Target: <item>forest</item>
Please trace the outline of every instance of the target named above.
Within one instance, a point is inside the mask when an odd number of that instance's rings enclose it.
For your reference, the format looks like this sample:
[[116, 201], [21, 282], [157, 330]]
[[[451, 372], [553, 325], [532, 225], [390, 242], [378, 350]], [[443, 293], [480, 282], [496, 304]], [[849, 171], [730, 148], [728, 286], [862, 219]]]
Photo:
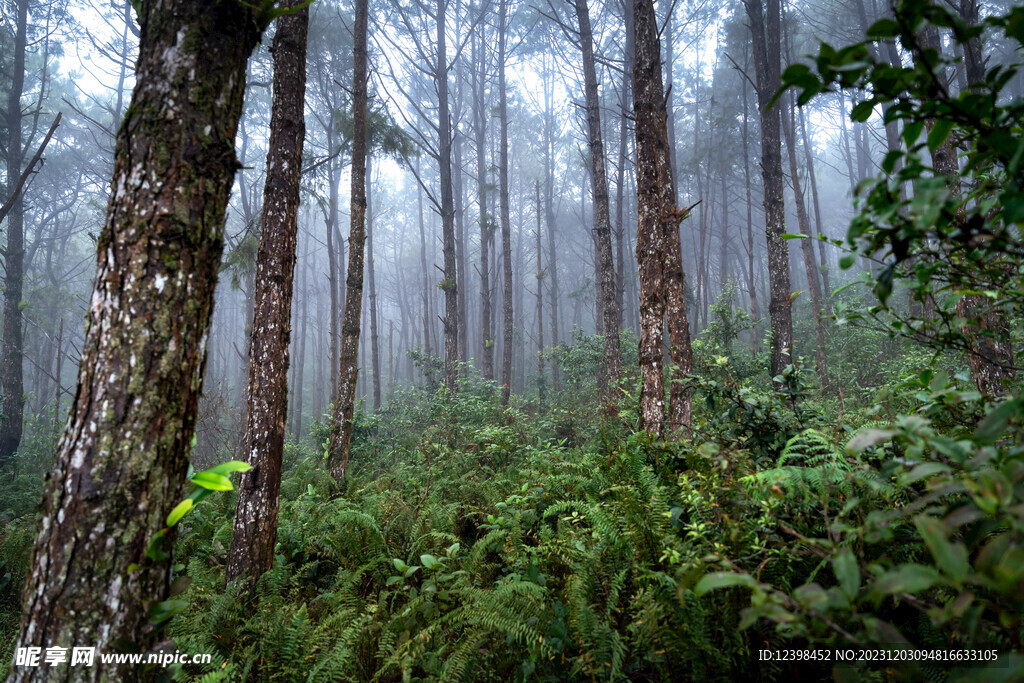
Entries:
[[0, 676], [10, 683], [65, 681], [1024, 681], [1024, 372], [1024, 4], [1004, 0], [0, 0]]

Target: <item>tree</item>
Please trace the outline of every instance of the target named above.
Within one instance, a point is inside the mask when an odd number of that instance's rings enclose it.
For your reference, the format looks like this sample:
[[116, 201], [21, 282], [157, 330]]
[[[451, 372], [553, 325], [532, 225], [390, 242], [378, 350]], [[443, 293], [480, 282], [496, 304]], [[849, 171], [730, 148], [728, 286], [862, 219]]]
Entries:
[[332, 476], [340, 485], [344, 479], [349, 459], [358, 372], [358, 354], [361, 329], [366, 208], [367, 204], [365, 187], [367, 148], [367, 40], [368, 0], [357, 0], [355, 7], [353, 88], [353, 132], [351, 180], [349, 252], [348, 276], [346, 283], [346, 303], [342, 328], [339, 393], [334, 410], [330, 444], [330, 470]]
[[503, 350], [501, 384], [501, 405], [507, 405], [511, 392], [514, 315], [513, 304], [513, 285], [511, 251], [511, 234], [509, 210], [508, 163], [508, 126], [506, 74], [507, 0], [499, 0], [498, 71], [500, 140], [499, 145], [499, 191], [503, 268]]
[[595, 240], [598, 253], [600, 298], [605, 342], [605, 357], [602, 381], [606, 383], [605, 389], [618, 381], [621, 370], [621, 356], [618, 331], [620, 318], [616, 293], [616, 276], [612, 253], [610, 207], [601, 128], [600, 107], [593, 44], [593, 37], [587, 0], [574, 0], [579, 29], [579, 39], [582, 53], [589, 156], [596, 222], [595, 231]]
[[22, 96], [24, 88], [29, 0], [17, 0], [15, 7], [16, 20], [13, 65], [6, 106], [6, 165], [10, 206], [7, 217], [7, 239], [4, 251], [4, 293], [2, 342], [0, 340], [0, 464], [16, 455], [22, 437], [24, 408], [22, 304], [24, 269], [24, 200], [15, 183], [22, 172], [24, 145], [22, 137]]
[[443, 321], [445, 340], [445, 385], [449, 391], [455, 391], [458, 374], [459, 345], [458, 340], [459, 331], [457, 264], [455, 225], [455, 213], [452, 174], [452, 128], [450, 115], [445, 20], [448, 0], [437, 0], [437, 47], [435, 77], [437, 88], [440, 179], [443, 252], [443, 279], [442, 287], [445, 297], [445, 315]]
[[795, 133], [795, 118], [792, 98], [787, 98], [789, 104], [787, 117], [783, 125], [788, 155], [790, 173], [800, 232], [806, 236], [800, 240], [803, 259], [810, 295], [816, 342], [816, 368], [820, 384], [824, 390], [829, 384], [825, 353], [824, 329], [822, 295], [814, 252], [810, 237], [810, 225], [798, 167]]
[[492, 236], [491, 222], [487, 207], [487, 197], [488, 191], [486, 161], [486, 134], [488, 111], [486, 100], [486, 44], [482, 35], [474, 35], [471, 39], [471, 53], [473, 65], [472, 78], [472, 88], [474, 97], [473, 124], [476, 158], [477, 192], [480, 239], [479, 273], [480, 277], [481, 319], [481, 373], [485, 379], [494, 379], [494, 341], [492, 333], [491, 291], [489, 253]]
[[[287, 413], [287, 386], [293, 283], [296, 249], [300, 183], [305, 126], [303, 114], [306, 73], [306, 50], [309, 9], [305, 7], [280, 18], [274, 39], [274, 69], [273, 102], [259, 249], [256, 261], [253, 325], [250, 340], [247, 425], [242, 442], [242, 452], [252, 469], [241, 475], [232, 539], [226, 567], [227, 583], [241, 577], [253, 582], [273, 565], [277, 533], [278, 505]], [[296, 7], [302, 0], [289, 0], [288, 7]]]
[[782, 236], [785, 231], [785, 216], [780, 128], [781, 122], [779, 108], [771, 106], [772, 100], [780, 86], [781, 55], [780, 12], [779, 0], [744, 0], [751, 33], [756, 79], [756, 87], [761, 126], [762, 171], [769, 275], [769, 313], [772, 335], [770, 370], [772, 377], [778, 376], [791, 361], [793, 339], [789, 271], [789, 256], [787, 244]]
[[639, 358], [642, 380], [640, 407], [642, 426], [649, 432], [661, 436], [666, 426], [664, 399], [663, 348], [663, 324], [667, 321], [670, 337], [670, 354], [676, 368], [673, 373], [669, 422], [670, 427], [690, 427], [690, 398], [682, 383], [683, 377], [693, 368], [686, 308], [678, 226], [689, 211], [677, 209], [668, 142], [658, 29], [652, 0], [634, 0], [634, 112], [637, 158], [638, 226], [636, 249], [639, 273], [641, 333]]
[[[55, 643], [90, 643], [110, 652], [118, 640], [146, 645], [156, 634], [148, 627], [150, 608], [167, 596], [169, 567], [147, 563], [144, 552], [181, 498], [203, 376], [205, 348], [222, 248], [225, 207], [237, 164], [233, 147], [245, 89], [246, 61], [269, 17], [246, 3], [171, 0], [138, 4], [141, 41], [136, 87], [119, 133], [108, 216], [97, 243], [97, 273], [87, 317], [86, 334], [75, 397], [42, 502], [42, 523], [33, 549], [18, 646], [49, 646]], [[128, 677], [111, 666], [99, 664], [82, 675], [92, 679]], [[43, 680], [47, 669], [26, 667], [13, 671], [12, 681]]]

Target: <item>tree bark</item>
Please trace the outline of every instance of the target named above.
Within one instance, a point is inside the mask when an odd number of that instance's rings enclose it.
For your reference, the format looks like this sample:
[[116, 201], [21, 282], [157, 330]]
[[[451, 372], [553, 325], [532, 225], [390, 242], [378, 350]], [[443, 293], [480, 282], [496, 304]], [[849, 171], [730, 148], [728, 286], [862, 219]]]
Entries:
[[500, 139], [499, 148], [499, 182], [503, 270], [503, 332], [501, 405], [507, 405], [511, 391], [514, 317], [512, 293], [513, 288], [509, 207], [508, 166], [508, 133], [507, 94], [505, 73], [506, 49], [506, 32], [507, 0], [499, 0], [499, 36], [498, 59]]
[[660, 436], [664, 433], [666, 422], [664, 406], [664, 378], [662, 364], [663, 338], [662, 325], [667, 316], [671, 347], [671, 357], [676, 368], [672, 383], [669, 427], [690, 426], [690, 396], [680, 380], [693, 369], [685, 300], [678, 225], [686, 213], [676, 208], [668, 138], [657, 23], [652, 0], [634, 0], [635, 48], [634, 73], [634, 113], [637, 159], [638, 222], [637, 251], [640, 291], [641, 337], [639, 351], [642, 386], [640, 404], [641, 420], [645, 430]]
[[[291, 315], [303, 144], [305, 131], [303, 113], [306, 73], [306, 44], [309, 10], [305, 8], [279, 18], [273, 44], [274, 72], [273, 99], [259, 249], [256, 262], [254, 320], [250, 343], [247, 426], [242, 443], [244, 458], [253, 468], [241, 475], [231, 543], [226, 565], [227, 584], [239, 579], [252, 583], [273, 566], [277, 532], [278, 506], [285, 435]], [[287, 7], [296, 7], [302, 0], [289, 0]]]
[[367, 150], [367, 40], [368, 0], [356, 0], [355, 7], [353, 61], [353, 132], [351, 166], [350, 224], [348, 274], [346, 282], [346, 301], [341, 338], [341, 354], [339, 362], [339, 391], [332, 420], [330, 444], [330, 474], [340, 485], [344, 480], [349, 459], [358, 374], [358, 361], [361, 326], [364, 265], [364, 250], [366, 237], [365, 224], [367, 204], [365, 186]]
[[16, 184], [22, 171], [23, 155], [21, 99], [24, 87], [28, 13], [29, 0], [17, 0], [15, 8], [16, 20], [11, 78], [8, 93], [6, 119], [7, 127], [6, 162], [8, 193], [12, 198], [6, 224], [7, 238], [4, 254], [4, 292], [2, 341], [0, 341], [0, 465], [15, 457], [22, 437], [24, 404], [22, 303], [24, 278], [24, 198]]
[[743, 120], [742, 133], [744, 164], [744, 182], [746, 193], [747, 221], [747, 283], [749, 292], [750, 312], [752, 323], [752, 355], [756, 358], [759, 348], [759, 338], [757, 324], [759, 313], [754, 265], [755, 259], [752, 212], [753, 205], [751, 187], [749, 145], [749, 123], [747, 89], [743, 83], [742, 97], [743, 105]]
[[[829, 383], [825, 354], [824, 329], [822, 295], [814, 253], [810, 237], [800, 239], [805, 270], [810, 294], [816, 342], [816, 368], [820, 385], [823, 391], [828, 391]], [[810, 236], [810, 225], [799, 175], [795, 134], [794, 98], [788, 97], [789, 111], [783, 129], [787, 148], [790, 173], [800, 232]]]
[[[256, 9], [236, 2], [205, 3], [169, 0], [141, 3], [138, 12], [141, 34], [136, 87], [119, 134], [107, 219], [97, 244], [97, 267], [75, 397], [42, 502], [42, 518], [25, 587], [19, 647], [77, 643], [112, 653], [117, 642], [131, 642], [145, 650], [156, 635], [148, 623], [148, 608], [168, 594], [170, 565], [148, 565], [144, 553], [155, 533], [165, 527], [167, 515], [181, 500], [203, 377], [206, 343], [222, 251], [225, 208], [237, 166], [234, 143], [244, 95], [246, 59], [260, 38]], [[75, 670], [82, 680], [131, 679], [135, 669], [98, 664]], [[9, 681], [34, 681], [49, 678], [47, 667], [12, 670]], [[143, 567], [128, 573], [132, 562]]]
[[583, 66], [590, 163], [596, 222], [595, 231], [602, 321], [605, 340], [604, 378], [608, 384], [601, 388], [606, 391], [617, 384], [621, 374], [621, 356], [618, 331], [619, 317], [616, 293], [616, 280], [612, 249], [609, 195], [607, 183], [600, 115], [600, 107], [593, 46], [593, 37], [587, 0], [574, 0], [579, 27]]
[[780, 86], [780, 0], [758, 0], [744, 0], [751, 32], [761, 126], [762, 170], [769, 276], [769, 314], [772, 332], [770, 372], [772, 377], [778, 376], [791, 361], [793, 335], [792, 326], [788, 246], [782, 236], [785, 231], [785, 213], [783, 193], [783, 175], [781, 161], [780, 113], [778, 107], [768, 106]]
[[367, 259], [367, 274], [369, 293], [369, 315], [373, 410], [379, 412], [382, 400], [381, 393], [381, 368], [379, 347], [377, 294], [375, 276], [375, 265], [373, 241], [373, 203], [370, 191], [372, 184], [371, 162], [368, 156], [366, 164], [366, 176], [370, 181], [366, 191]]
[[[548, 235], [550, 285], [549, 290], [550, 301], [551, 345], [555, 348], [559, 343], [559, 323], [558, 308], [559, 290], [556, 242], [556, 218], [554, 210], [554, 185], [555, 143], [553, 99], [554, 99], [553, 86], [549, 78], [549, 70], [546, 69], [543, 83], [545, 104], [544, 125], [545, 163], [545, 219]], [[557, 362], [553, 361], [551, 365], [553, 390], [557, 392], [561, 387], [560, 369]]]
[[544, 352], [543, 288], [545, 274], [543, 266], [542, 229], [542, 210], [540, 184], [539, 179], [535, 182], [536, 200], [536, 286], [536, 319], [538, 334], [537, 351], [538, 385], [538, 402], [543, 411], [546, 398], [546, 386]]
[[474, 98], [474, 128], [476, 152], [477, 190], [479, 210], [480, 256], [481, 340], [481, 373], [485, 380], [494, 380], [494, 345], [491, 303], [490, 265], [489, 254], [492, 234], [487, 206], [486, 157], [486, 134], [488, 111], [485, 92], [486, 82], [484, 71], [486, 62], [485, 53], [485, 44], [482, 37], [474, 36], [472, 47]]
[[459, 346], [458, 341], [459, 328], [458, 321], [457, 265], [455, 239], [455, 216], [451, 162], [452, 132], [449, 111], [447, 54], [446, 49], [445, 18], [448, 0], [437, 0], [437, 59], [435, 73], [439, 107], [438, 116], [441, 205], [444, 280], [442, 286], [445, 296], [445, 315], [443, 320], [445, 353], [444, 360], [446, 388], [450, 391], [456, 390]]

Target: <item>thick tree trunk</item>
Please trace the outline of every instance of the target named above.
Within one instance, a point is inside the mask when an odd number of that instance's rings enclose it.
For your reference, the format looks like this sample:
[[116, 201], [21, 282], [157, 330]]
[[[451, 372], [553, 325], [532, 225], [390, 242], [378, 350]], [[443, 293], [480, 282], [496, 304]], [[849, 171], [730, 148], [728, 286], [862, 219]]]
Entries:
[[514, 316], [512, 293], [513, 287], [509, 206], [508, 163], [508, 131], [507, 96], [505, 72], [506, 46], [507, 0], [499, 0], [499, 36], [498, 59], [500, 136], [499, 163], [499, 182], [503, 270], [503, 332], [501, 405], [507, 405], [511, 393]]
[[[306, 44], [309, 10], [305, 8], [279, 18], [273, 44], [274, 72], [273, 99], [259, 249], [256, 262], [254, 322], [250, 343], [247, 428], [241, 445], [246, 460], [253, 468], [240, 477], [231, 546], [226, 563], [226, 579], [229, 584], [238, 578], [251, 583], [272, 567], [277, 534], [278, 505], [287, 413], [287, 381], [302, 155], [305, 130], [303, 114], [306, 73]], [[302, 0], [290, 0], [289, 7], [294, 7]]]
[[24, 271], [24, 197], [15, 185], [22, 172], [23, 156], [21, 97], [24, 87], [28, 13], [29, 0], [17, 0], [15, 7], [16, 19], [13, 56], [6, 113], [7, 135], [6, 145], [7, 195], [17, 194], [7, 216], [6, 223], [7, 240], [4, 252], [4, 292], [2, 341], [0, 341], [0, 466], [15, 456], [22, 438], [24, 405], [22, 304]]
[[366, 116], [367, 112], [367, 40], [368, 0], [356, 0], [355, 7], [353, 61], [353, 132], [351, 166], [350, 222], [348, 275], [346, 282], [346, 302], [342, 327], [339, 367], [339, 391], [332, 419], [331, 439], [329, 444], [331, 476], [340, 484], [344, 481], [349, 459], [358, 374], [358, 361], [361, 326], [364, 265], [364, 250], [366, 237], [365, 224], [367, 204], [365, 186], [367, 150]]
[[665, 428], [662, 322], [667, 318], [671, 345], [671, 357], [676, 368], [671, 391], [669, 427], [690, 426], [690, 398], [680, 379], [693, 369], [684, 293], [684, 277], [682, 268], [678, 226], [685, 213], [676, 208], [668, 140], [657, 22], [651, 0], [634, 0], [635, 46], [634, 77], [634, 111], [637, 159], [638, 221], [637, 252], [640, 292], [641, 337], [639, 351], [642, 386], [640, 404], [641, 419], [644, 429], [660, 436]]
[[769, 104], [780, 86], [780, 11], [779, 0], [763, 0], [767, 3], [762, 7], [762, 0], [744, 0], [751, 31], [761, 125], [762, 169], [769, 275], [769, 313], [772, 335], [770, 373], [772, 377], [778, 376], [791, 361], [793, 341], [788, 247], [782, 235], [785, 231], [785, 217], [780, 128], [781, 120], [778, 106], [769, 108]]
[[612, 251], [610, 209], [600, 117], [600, 105], [593, 47], [593, 37], [587, 0], [574, 0], [579, 27], [583, 66], [590, 163], [595, 215], [595, 242], [599, 275], [600, 305], [605, 341], [604, 378], [607, 383], [603, 389], [615, 386], [621, 374], [621, 356], [618, 331], [619, 317], [616, 293], [616, 279]]
[[[118, 642], [134, 643], [144, 651], [156, 635], [148, 625], [148, 608], [168, 595], [170, 564], [150, 565], [144, 552], [182, 497], [203, 374], [206, 343], [222, 249], [225, 207], [238, 164], [233, 147], [244, 94], [246, 59], [260, 38], [255, 9], [235, 2], [207, 3], [169, 0], [139, 4], [141, 40], [135, 91], [118, 136], [112, 191], [105, 224], [97, 244], [97, 267], [75, 397], [42, 502], [42, 520], [26, 581], [19, 647], [79, 644], [113, 652]], [[129, 680], [139, 672], [98, 663], [95, 667], [75, 669], [81, 680]], [[8, 681], [47, 680], [48, 668], [15, 668]], [[129, 572], [132, 562], [143, 567]]]

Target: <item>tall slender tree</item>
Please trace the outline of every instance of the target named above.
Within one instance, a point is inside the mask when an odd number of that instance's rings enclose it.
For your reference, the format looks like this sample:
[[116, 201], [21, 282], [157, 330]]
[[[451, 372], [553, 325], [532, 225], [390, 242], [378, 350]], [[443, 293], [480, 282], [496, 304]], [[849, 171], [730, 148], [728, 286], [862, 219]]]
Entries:
[[[114, 174], [106, 221], [97, 243], [97, 266], [75, 396], [41, 505], [42, 516], [25, 586], [19, 647], [47, 647], [57, 643], [86, 643], [111, 652], [118, 641], [146, 648], [155, 633], [147, 627], [150, 606], [167, 596], [170, 566], [146, 562], [145, 551], [181, 498], [202, 384], [206, 342], [222, 249], [225, 208], [238, 163], [233, 149], [245, 88], [247, 57], [260, 39], [262, 14], [248, 3], [168, 0], [137, 4], [141, 36], [135, 91], [118, 134]], [[127, 666], [98, 662], [95, 667], [76, 670], [82, 680], [125, 680], [135, 675]], [[12, 671], [10, 682], [45, 680], [50, 675], [47, 667], [23, 667]]]
[[3, 313], [3, 330], [0, 342], [0, 464], [16, 455], [22, 437], [24, 406], [22, 304], [24, 277], [24, 200], [16, 185], [22, 170], [24, 143], [22, 139], [22, 97], [24, 89], [29, 0], [16, 0], [14, 8], [15, 24], [12, 66], [6, 106], [6, 148], [7, 194], [13, 199], [6, 217], [7, 242], [3, 253], [4, 272]]
[[342, 328], [341, 353], [339, 364], [339, 392], [335, 406], [329, 447], [331, 476], [340, 484], [344, 481], [349, 459], [358, 374], [358, 357], [361, 327], [367, 204], [365, 187], [367, 151], [367, 44], [368, 0], [356, 0], [353, 34], [354, 39], [353, 96], [353, 127], [351, 173], [349, 264], [346, 285], [346, 302]]
[[[287, 414], [287, 381], [300, 185], [305, 124], [303, 115], [306, 73], [306, 51], [309, 9], [305, 7], [279, 18], [273, 44], [274, 71], [272, 108], [259, 248], [256, 261], [253, 326], [250, 339], [247, 425], [242, 442], [242, 453], [252, 469], [241, 475], [232, 538], [226, 566], [227, 583], [241, 577], [253, 582], [272, 566], [277, 535], [278, 506]], [[297, 7], [304, 0], [287, 0], [286, 7]]]
[[621, 357], [618, 329], [620, 319], [616, 294], [616, 279], [611, 239], [610, 208], [601, 125], [599, 96], [593, 45], [593, 34], [587, 0], [574, 0], [579, 30], [579, 39], [582, 53], [589, 156], [595, 215], [595, 242], [599, 275], [598, 283], [605, 343], [604, 371], [601, 375], [601, 380], [606, 383], [604, 390], [615, 385], [621, 373]]
[[772, 100], [780, 86], [781, 54], [780, 26], [781, 12], [779, 0], [744, 0], [752, 41], [761, 129], [763, 196], [765, 215], [769, 278], [769, 314], [772, 334], [770, 370], [772, 377], [778, 376], [791, 361], [793, 340], [788, 246], [783, 237], [785, 230], [785, 216], [780, 128], [781, 122], [779, 106], [771, 106]]
[[508, 128], [506, 66], [507, 52], [506, 53], [508, 0], [499, 0], [498, 70], [500, 143], [499, 141], [499, 191], [503, 270], [503, 312], [502, 381], [501, 401], [502, 405], [507, 405], [511, 392], [514, 321], [513, 298], [513, 279], [511, 249], [511, 231], [509, 210], [508, 157]]

